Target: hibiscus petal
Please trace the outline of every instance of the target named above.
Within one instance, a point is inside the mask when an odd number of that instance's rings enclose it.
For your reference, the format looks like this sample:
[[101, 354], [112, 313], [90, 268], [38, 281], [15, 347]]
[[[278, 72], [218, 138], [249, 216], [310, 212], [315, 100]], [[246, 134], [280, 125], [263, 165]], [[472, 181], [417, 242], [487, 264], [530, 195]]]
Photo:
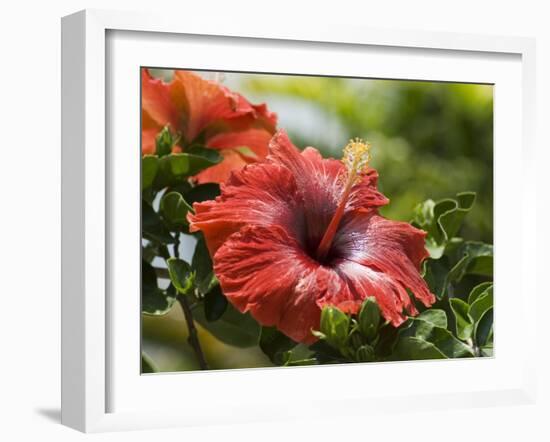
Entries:
[[218, 149], [249, 148], [250, 152], [249, 153], [245, 150], [239, 151], [243, 156], [249, 156], [255, 160], [262, 159], [266, 157], [268, 153], [268, 146], [269, 142], [272, 137], [271, 133], [263, 129], [252, 128], [245, 131], [221, 133], [210, 138], [207, 142], [207, 146], [211, 148]]
[[[377, 214], [354, 212], [345, 216], [333, 244], [332, 253], [340, 259], [344, 259], [346, 263], [344, 267], [353, 270], [356, 280], [361, 274], [361, 282], [354, 285], [358, 291], [364, 290], [361, 296], [380, 296], [384, 304], [384, 316], [397, 326], [405, 318], [400, 314], [403, 308], [411, 314], [417, 313], [405, 289], [410, 289], [415, 298], [428, 307], [435, 302], [435, 297], [431, 292], [419, 272], [421, 263], [428, 255], [425, 245], [425, 232], [415, 228], [407, 223], [388, 220]], [[364, 292], [367, 289], [373, 289], [375, 282], [380, 289], [380, 294]], [[339, 269], [348, 274], [339, 264]], [[363, 267], [359, 270], [356, 265]], [[367, 282], [371, 278], [370, 284]]]
[[197, 203], [193, 205], [196, 214], [188, 216], [190, 223], [190, 230], [194, 232], [200, 230], [204, 233], [211, 255], [215, 252], [226, 239], [245, 225], [281, 226], [293, 233], [299, 241], [304, 228], [301, 221], [303, 209], [294, 178], [289, 170], [277, 164], [251, 164], [232, 174], [227, 182], [221, 186], [221, 195], [214, 200]]
[[156, 152], [156, 137], [158, 133], [158, 129], [143, 129], [142, 132], [141, 141], [141, 145], [142, 155], [154, 155]]
[[[305, 216], [307, 226], [308, 246], [313, 249], [318, 246], [330, 222], [343, 195], [346, 170], [342, 162], [334, 159], [323, 159], [319, 152], [311, 147], [306, 148], [302, 153], [292, 144], [285, 132], [281, 130], [274, 135], [269, 145], [270, 153], [268, 158], [271, 162], [283, 165], [289, 169], [294, 175], [306, 207]], [[360, 182], [354, 186], [350, 194], [344, 213], [360, 209], [366, 211], [375, 209], [388, 203], [387, 199], [376, 188], [378, 175], [375, 170], [371, 169], [360, 178]]]
[[242, 155], [238, 151], [227, 149], [219, 151], [223, 158], [221, 162], [202, 171], [194, 177], [197, 183], [201, 184], [206, 183], [221, 183], [227, 180], [232, 172], [241, 169], [246, 165], [253, 161]]
[[252, 105], [255, 112], [255, 117], [258, 121], [258, 125], [268, 131], [272, 134], [275, 132], [278, 118], [276, 113], [269, 111], [266, 104], [263, 103], [258, 105]]
[[224, 293], [232, 304], [242, 312], [249, 312], [261, 324], [267, 326], [275, 326], [282, 332], [297, 342], [311, 343], [317, 339], [311, 333], [312, 329], [319, 329], [320, 309], [317, 301], [321, 298], [337, 298], [338, 294], [348, 292], [347, 286], [337, 273], [330, 269], [321, 266], [306, 255], [295, 238], [278, 225], [270, 228], [259, 226], [247, 226], [228, 238], [214, 256], [214, 269]]
[[243, 97], [233, 92], [214, 81], [207, 80], [189, 71], [177, 70], [170, 85], [170, 97], [180, 110], [185, 120], [185, 137], [188, 142], [193, 140], [209, 125], [216, 122], [227, 122], [235, 119], [236, 125], [239, 117], [245, 117], [246, 121], [242, 121], [241, 128], [248, 126], [259, 116], [253, 106]]
[[147, 68], [141, 68], [141, 74], [142, 128], [152, 128], [151, 121], [157, 124], [157, 128], [161, 128], [168, 124], [175, 130], [178, 128], [178, 110], [174, 105], [171, 99], [169, 89], [169, 84], [162, 81], [163, 80], [153, 78]]
[[363, 300], [370, 296], [375, 296], [383, 317], [388, 320], [396, 327], [406, 320], [403, 310], [412, 315], [419, 313], [412, 303], [404, 286], [384, 273], [352, 261], [342, 260], [335, 267], [349, 285], [351, 292], [355, 294], [356, 301], [354, 308], [347, 307], [355, 313], [358, 311]]

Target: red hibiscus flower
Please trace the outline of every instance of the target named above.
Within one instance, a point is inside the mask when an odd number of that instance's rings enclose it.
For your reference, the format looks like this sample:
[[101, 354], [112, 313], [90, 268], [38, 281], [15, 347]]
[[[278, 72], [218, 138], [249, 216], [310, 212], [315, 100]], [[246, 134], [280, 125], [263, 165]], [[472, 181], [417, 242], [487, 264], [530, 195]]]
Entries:
[[268, 111], [265, 105], [252, 105], [241, 95], [233, 92], [216, 82], [207, 80], [191, 72], [185, 71], [175, 71], [173, 79], [168, 83], [152, 77], [146, 68], [142, 68], [142, 154], [156, 154], [155, 139], [160, 130], [167, 125], [179, 140], [173, 151], [178, 152], [184, 151], [186, 146], [196, 142], [202, 143], [207, 147], [219, 150], [224, 159], [221, 163], [207, 169], [195, 177], [199, 183], [210, 182], [223, 182], [228, 178], [232, 170], [237, 170], [248, 164], [264, 158], [268, 152], [268, 143], [275, 130], [277, 119], [275, 114]]
[[232, 175], [222, 187], [222, 194], [214, 200], [194, 204], [195, 215], [190, 215], [191, 231], [202, 231], [213, 259], [214, 269], [224, 293], [233, 305], [242, 312], [249, 311], [260, 324], [276, 327], [297, 342], [312, 343], [315, 339], [310, 330], [319, 328], [321, 308], [329, 304], [349, 313], [356, 313], [367, 296], [375, 296], [384, 317], [396, 327], [406, 319], [405, 314], [414, 315], [418, 313], [407, 290], [427, 307], [436, 301], [419, 272], [420, 264], [428, 255], [424, 243], [425, 233], [407, 223], [388, 220], [378, 214], [378, 208], [389, 202], [377, 189], [377, 172], [368, 166], [369, 146], [358, 140], [353, 141], [345, 148], [343, 161], [322, 158], [315, 148], [307, 148], [300, 153], [284, 132], [278, 132], [270, 143], [267, 161], [248, 166]]

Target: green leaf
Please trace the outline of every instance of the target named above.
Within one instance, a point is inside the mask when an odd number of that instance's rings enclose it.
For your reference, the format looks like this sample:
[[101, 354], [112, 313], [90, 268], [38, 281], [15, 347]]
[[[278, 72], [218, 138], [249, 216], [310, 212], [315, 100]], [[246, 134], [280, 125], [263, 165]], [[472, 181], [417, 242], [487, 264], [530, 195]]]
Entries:
[[476, 324], [485, 313], [487, 311], [493, 307], [493, 289], [491, 285], [488, 289], [475, 299], [475, 301], [470, 305], [469, 314], [473, 319]]
[[468, 274], [475, 274], [485, 276], [492, 276], [493, 246], [485, 243], [468, 241], [460, 243], [453, 242], [453, 248], [452, 252], [447, 250], [446, 255], [437, 260], [430, 259], [426, 261], [424, 278], [435, 295], [440, 299], [445, 296], [450, 285], [459, 282]]
[[142, 235], [147, 239], [165, 244], [173, 243], [174, 239], [170, 233], [168, 228], [158, 214], [154, 210], [150, 204], [143, 200], [142, 201]]
[[493, 325], [493, 309], [488, 309], [483, 315], [477, 323], [474, 334], [476, 342], [479, 347], [482, 347], [492, 343], [490, 337], [492, 333]]
[[435, 345], [420, 338], [412, 337], [406, 337], [399, 340], [392, 355], [394, 360], [418, 360], [441, 359], [445, 359], [447, 358]]
[[226, 344], [242, 348], [250, 347], [258, 344], [261, 328], [259, 324], [247, 313], [243, 314], [238, 311], [229, 303], [225, 312], [218, 320], [211, 322], [206, 319], [204, 309], [199, 305], [193, 306], [193, 317], [199, 324], [219, 340]]
[[376, 337], [381, 318], [380, 314], [380, 310], [374, 297], [368, 297], [362, 304], [358, 317], [358, 321], [359, 329], [366, 339], [370, 342]]
[[455, 255], [458, 257], [457, 262], [450, 271], [447, 277], [448, 282], [454, 282], [459, 281], [467, 274], [475, 274], [485, 276], [493, 276], [493, 246], [480, 242], [468, 241], [463, 244], [458, 249]]
[[445, 329], [447, 326], [447, 317], [445, 311], [438, 309], [429, 309], [416, 316], [418, 317], [411, 318], [399, 328], [399, 337], [407, 337], [414, 336], [425, 340], [429, 340], [434, 328], [437, 327]]
[[442, 257], [448, 243], [458, 232], [465, 216], [472, 208], [475, 201], [476, 194], [472, 192], [457, 193], [456, 198], [443, 199], [437, 202], [432, 200], [428, 200], [416, 206], [414, 210], [413, 224], [427, 231], [426, 246], [432, 259], [438, 259]]
[[262, 327], [259, 343], [261, 349], [275, 365], [282, 365], [289, 360], [288, 355], [284, 355], [298, 344], [282, 333], [274, 327]]
[[228, 304], [228, 300], [222, 292], [221, 287], [217, 285], [209, 291], [204, 297], [204, 304], [205, 318], [209, 321], [216, 321], [222, 316], [226, 309]]
[[344, 346], [347, 340], [350, 323], [350, 317], [337, 308], [331, 306], [327, 306], [322, 309], [320, 323], [320, 330], [325, 336], [328, 343], [336, 348], [340, 348]]
[[[476, 194], [473, 192], [463, 192], [456, 195], [456, 200], [452, 200], [454, 204], [454, 207], [444, 208], [440, 213], [438, 221], [441, 230], [445, 235], [447, 240], [457, 235], [465, 216], [472, 208], [476, 198]], [[437, 218], [439, 212], [438, 207], [439, 203], [434, 210], [434, 214]]]
[[192, 267], [195, 272], [195, 283], [199, 291], [204, 294], [209, 291], [215, 278], [212, 266], [212, 261], [209, 252], [202, 234], [201, 234], [198, 239], [192, 259]]
[[186, 150], [188, 154], [206, 159], [212, 163], [215, 164], [219, 163], [222, 159], [222, 157], [219, 152], [219, 151], [215, 149], [211, 149], [201, 145], [194, 145]]
[[274, 365], [285, 366], [296, 366], [315, 365], [319, 363], [315, 356], [315, 352], [308, 347], [307, 345], [303, 344], [296, 344], [289, 350], [285, 351], [280, 354], [280, 360]]
[[160, 256], [159, 244], [153, 242], [147, 241], [146, 245], [142, 245], [142, 259], [150, 263], [156, 258], [154, 257]]
[[448, 330], [437, 327], [434, 327], [431, 334], [427, 338], [428, 341], [432, 343], [443, 353], [450, 358], [471, 357], [475, 356], [471, 348], [454, 337]]
[[171, 133], [168, 124], [156, 135], [156, 152], [160, 158], [161, 157], [170, 154], [172, 150], [172, 148], [176, 141], [173, 137]]
[[349, 362], [348, 359], [344, 358], [339, 351], [331, 346], [324, 340], [320, 340], [310, 345], [309, 349], [313, 351], [315, 359], [317, 360], [319, 364], [340, 363], [344, 363]]
[[468, 297], [468, 304], [473, 304], [478, 297], [487, 291], [487, 289], [492, 288], [494, 282], [490, 281], [488, 282], [484, 282], [474, 287], [471, 291]]
[[462, 340], [467, 340], [471, 337], [473, 330], [474, 326], [474, 322], [472, 318], [469, 313], [470, 306], [464, 301], [458, 298], [451, 298], [449, 301], [456, 320], [456, 333], [458, 338]]
[[431, 324], [436, 327], [447, 328], [447, 317], [445, 311], [440, 309], [431, 308], [426, 310], [415, 317], [418, 320], [422, 320]]
[[196, 186], [187, 191], [185, 195], [186, 201], [191, 205], [195, 202], [200, 202], [208, 200], [213, 200], [220, 195], [220, 186], [215, 183], [204, 183]]
[[163, 196], [160, 205], [160, 211], [163, 217], [171, 227], [181, 228], [188, 225], [187, 216], [188, 212], [193, 212], [192, 206], [188, 205], [181, 195], [177, 192], [169, 192]]
[[157, 282], [157, 276], [153, 267], [146, 261], [142, 260], [142, 268], [141, 272], [142, 278], [142, 297], [141, 308], [143, 313], [158, 316], [168, 313], [174, 304], [176, 299], [174, 291], [169, 289], [165, 291], [159, 288]]
[[142, 374], [149, 373], [155, 373], [159, 371], [150, 357], [144, 352], [142, 352], [141, 355], [141, 372]]
[[356, 357], [357, 361], [362, 362], [371, 362], [375, 360], [375, 353], [373, 348], [369, 345], [361, 345], [356, 351]]
[[436, 296], [439, 299], [443, 299], [442, 298], [446, 292], [448, 283], [447, 280], [448, 268], [442, 263], [443, 259], [433, 260], [435, 259], [427, 259], [424, 265], [425, 267], [425, 273], [424, 278], [431, 290]]
[[222, 158], [218, 152], [211, 149], [201, 148], [193, 151], [189, 150], [183, 153], [174, 153], [161, 157], [159, 161], [159, 169], [153, 186], [158, 189], [168, 186], [174, 186], [186, 181], [190, 176], [194, 176], [199, 172], [220, 162]]
[[141, 187], [142, 191], [152, 186], [154, 180], [158, 170], [158, 156], [146, 155], [142, 157], [142, 158]]
[[172, 283], [178, 292], [184, 295], [189, 293], [193, 287], [194, 276], [190, 266], [187, 262], [177, 258], [169, 258], [167, 262], [170, 279]]
[[[465, 357], [474, 357], [473, 350], [453, 336], [447, 329], [437, 326], [433, 323], [427, 321], [420, 317], [415, 318], [409, 318], [408, 324], [404, 325], [399, 332], [400, 336], [395, 348], [400, 345], [400, 341], [407, 338], [414, 337], [433, 344], [436, 348], [446, 356], [450, 358]], [[442, 325], [442, 319], [441, 314], [436, 314], [437, 322]]]
[[287, 351], [282, 354], [282, 365], [287, 366], [301, 366], [316, 365], [319, 363], [317, 359], [314, 352], [307, 346], [303, 344], [299, 344]]
[[[400, 335], [401, 329], [395, 327], [389, 323], [384, 323], [380, 328], [378, 334], [378, 340], [375, 346], [375, 351], [376, 355], [383, 357], [389, 357], [391, 354]], [[406, 324], [410, 326], [410, 323]]]

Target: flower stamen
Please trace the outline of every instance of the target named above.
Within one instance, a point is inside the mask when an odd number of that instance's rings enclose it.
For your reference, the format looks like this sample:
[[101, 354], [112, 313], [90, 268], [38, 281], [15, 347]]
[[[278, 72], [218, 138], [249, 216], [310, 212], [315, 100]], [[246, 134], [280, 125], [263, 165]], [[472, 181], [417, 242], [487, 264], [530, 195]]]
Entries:
[[350, 140], [343, 150], [343, 156], [342, 161], [347, 170], [343, 190], [339, 204], [325, 232], [317, 250], [317, 259], [322, 262], [327, 256], [340, 222], [344, 214], [345, 207], [352, 189], [355, 184], [360, 180], [361, 173], [365, 172], [368, 168], [371, 157], [370, 152], [371, 145], [359, 138], [355, 138]]

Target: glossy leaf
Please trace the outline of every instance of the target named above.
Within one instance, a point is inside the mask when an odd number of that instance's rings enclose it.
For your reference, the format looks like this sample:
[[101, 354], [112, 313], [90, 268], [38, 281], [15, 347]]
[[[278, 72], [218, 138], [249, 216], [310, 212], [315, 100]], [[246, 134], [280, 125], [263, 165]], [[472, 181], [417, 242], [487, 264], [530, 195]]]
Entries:
[[444, 254], [446, 245], [458, 232], [465, 216], [472, 208], [475, 201], [475, 193], [471, 192], [464, 192], [456, 195], [456, 198], [449, 198], [438, 201], [428, 200], [416, 206], [414, 213], [413, 224], [427, 231], [426, 246], [432, 259], [439, 259]]
[[142, 200], [142, 234], [144, 238], [157, 242], [167, 244], [173, 243], [174, 239], [170, 233], [168, 228], [158, 214], [154, 210], [148, 202]]
[[153, 183], [157, 173], [159, 165], [158, 164], [158, 157], [151, 155], [147, 155], [142, 157], [141, 164], [141, 189], [143, 190], [151, 187]]
[[198, 238], [192, 260], [192, 267], [195, 272], [195, 283], [199, 291], [204, 294], [210, 290], [214, 279], [214, 274], [212, 266], [212, 261], [203, 236], [202, 233]]
[[441, 299], [445, 296], [450, 285], [458, 283], [468, 274], [473, 274], [485, 276], [492, 276], [493, 250], [493, 246], [488, 244], [477, 242], [453, 242], [452, 248], [455, 249], [450, 253], [437, 260], [430, 259], [426, 261], [424, 278], [436, 296]]
[[188, 294], [193, 287], [194, 276], [190, 266], [187, 262], [177, 258], [169, 258], [167, 262], [170, 279], [172, 283], [178, 292], [184, 295]]
[[355, 355], [358, 362], [371, 362], [375, 360], [375, 353], [373, 348], [369, 345], [361, 345], [356, 351], [356, 355]]
[[208, 200], [213, 200], [220, 195], [220, 186], [215, 183], [207, 183], [199, 185], [192, 188], [185, 193], [185, 197], [187, 202], [191, 205], [195, 202], [200, 202]]
[[220, 162], [222, 158], [218, 152], [211, 149], [195, 149], [194, 153], [185, 152], [183, 153], [174, 153], [161, 157], [159, 161], [159, 170], [153, 186], [158, 189], [179, 184], [186, 181], [189, 177], [195, 175], [202, 170], [212, 166]]
[[194, 319], [204, 328], [219, 340], [224, 343], [234, 346], [244, 348], [253, 346], [258, 344], [261, 328], [259, 324], [248, 314], [243, 314], [238, 311], [229, 303], [225, 312], [218, 320], [212, 322], [207, 320], [202, 306], [195, 306], [193, 310]]
[[473, 304], [476, 299], [490, 288], [492, 288], [494, 282], [490, 281], [488, 282], [484, 282], [474, 287], [471, 291], [468, 297], [468, 304]]
[[470, 307], [469, 312], [475, 323], [477, 323], [485, 313], [487, 311], [493, 307], [493, 290], [491, 286], [487, 290], [474, 300]]
[[173, 146], [176, 140], [175, 140], [170, 131], [169, 126], [165, 126], [157, 135], [155, 140], [156, 148], [156, 154], [160, 157], [170, 154]]
[[160, 208], [163, 218], [167, 221], [170, 226], [181, 229], [185, 226], [188, 226], [187, 215], [188, 213], [193, 211], [190, 205], [188, 205], [182, 196], [177, 192], [169, 192], [162, 197]]
[[262, 327], [259, 343], [261, 349], [275, 365], [282, 365], [288, 360], [288, 355], [284, 355], [298, 344], [289, 338], [274, 327]]
[[[414, 337], [433, 344], [436, 348], [446, 356], [450, 358], [465, 357], [470, 357], [474, 356], [473, 350], [453, 336], [447, 329], [436, 326], [433, 322], [429, 322], [420, 317], [410, 318], [407, 324], [405, 324], [398, 334], [400, 335], [395, 348], [397, 348], [404, 339]], [[441, 313], [436, 316], [441, 325], [442, 320]]]
[[327, 342], [334, 347], [337, 348], [343, 347], [347, 340], [350, 323], [350, 317], [335, 307], [327, 306], [322, 309], [320, 323], [320, 332], [324, 335]]
[[141, 308], [143, 313], [150, 315], [160, 316], [169, 312], [176, 300], [175, 291], [169, 289], [165, 291], [159, 288], [157, 282], [157, 276], [153, 267], [146, 261], [142, 260], [142, 268], [141, 272], [142, 276], [142, 295]]
[[362, 304], [358, 317], [358, 323], [360, 331], [367, 339], [370, 342], [376, 337], [381, 318], [380, 314], [380, 310], [374, 297], [368, 297]]
[[434, 327], [431, 334], [427, 338], [428, 341], [432, 343], [443, 353], [450, 358], [471, 357], [475, 356], [471, 348], [454, 337], [448, 330], [437, 327]]
[[281, 365], [288, 366], [301, 366], [314, 365], [318, 364], [318, 360], [315, 357], [315, 353], [307, 346], [303, 344], [298, 344], [291, 349], [281, 354]]
[[410, 360], [447, 359], [447, 357], [433, 344], [420, 338], [414, 337], [406, 337], [399, 340], [394, 351], [393, 356], [393, 360], [401, 360], [405, 361]]
[[431, 308], [419, 314], [416, 318], [418, 320], [422, 320], [431, 324], [434, 326], [442, 328], [447, 328], [447, 316], [444, 310], [439, 309]]
[[217, 285], [209, 291], [204, 297], [204, 306], [205, 318], [209, 321], [216, 321], [222, 316], [226, 309], [228, 304], [228, 300], [222, 292], [221, 287]]
[[476, 324], [475, 332], [474, 332], [477, 345], [481, 347], [485, 346], [493, 342], [490, 339], [492, 333], [493, 325], [493, 309], [487, 310]]
[[425, 273], [424, 278], [431, 290], [436, 296], [439, 300], [443, 297], [446, 292], [448, 283], [447, 276], [449, 270], [443, 263], [443, 259], [433, 260], [435, 259], [429, 259], [424, 263], [425, 269]]
[[458, 258], [457, 262], [450, 271], [447, 277], [448, 281], [459, 281], [467, 274], [474, 274], [486, 276], [492, 276], [493, 272], [493, 246], [485, 243], [470, 241], [463, 244], [457, 251], [456, 255]]
[[492, 346], [485, 346], [480, 349], [481, 353], [482, 356], [487, 357], [493, 357], [494, 352]]
[[464, 301], [458, 298], [453, 298], [449, 300], [451, 308], [453, 312], [455, 317], [456, 329], [456, 334], [458, 338], [462, 340], [466, 340], [470, 338], [473, 332], [474, 322], [472, 318], [469, 313], [469, 305]]

